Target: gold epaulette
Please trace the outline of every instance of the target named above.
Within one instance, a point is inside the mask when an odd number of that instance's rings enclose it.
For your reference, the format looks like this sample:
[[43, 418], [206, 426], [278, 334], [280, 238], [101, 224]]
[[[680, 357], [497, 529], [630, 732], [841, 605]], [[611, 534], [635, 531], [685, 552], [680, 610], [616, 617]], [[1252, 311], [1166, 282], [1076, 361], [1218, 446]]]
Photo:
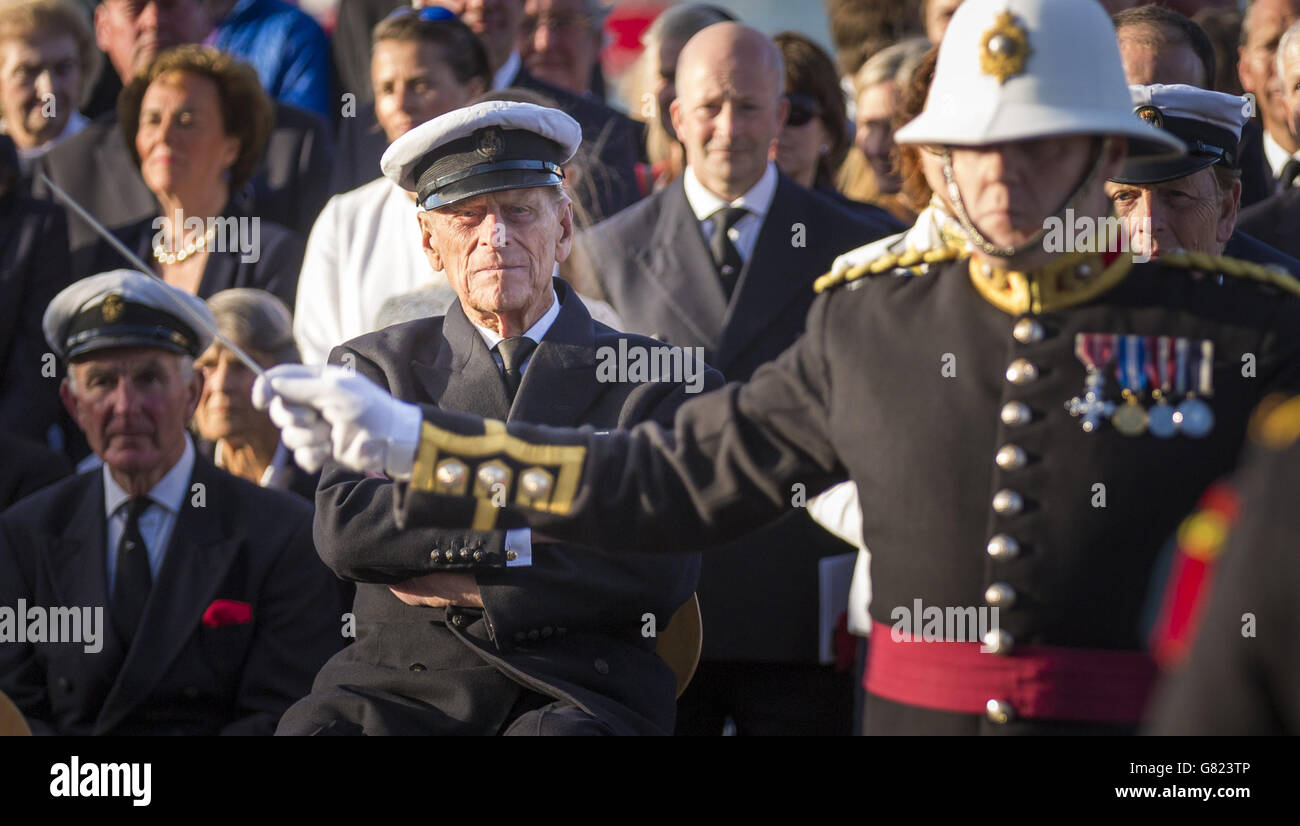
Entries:
[[1249, 431], [1252, 439], [1261, 446], [1272, 449], [1282, 449], [1290, 446], [1300, 439], [1300, 396], [1289, 396], [1279, 393], [1274, 393], [1262, 400], [1251, 417]]
[[952, 261], [969, 254], [965, 246], [949, 245], [922, 252], [910, 248], [902, 253], [886, 253], [877, 258], [836, 274], [828, 273], [821, 276], [814, 282], [814, 290], [818, 293], [849, 283], [865, 276], [891, 272], [898, 269], [909, 269], [914, 274], [922, 274], [926, 265]]
[[1300, 295], [1300, 280], [1278, 265], [1265, 265], [1220, 255], [1213, 255], [1205, 253], [1181, 250], [1161, 255], [1158, 262], [1176, 267], [1210, 273], [1217, 273], [1259, 281], [1296, 295]]

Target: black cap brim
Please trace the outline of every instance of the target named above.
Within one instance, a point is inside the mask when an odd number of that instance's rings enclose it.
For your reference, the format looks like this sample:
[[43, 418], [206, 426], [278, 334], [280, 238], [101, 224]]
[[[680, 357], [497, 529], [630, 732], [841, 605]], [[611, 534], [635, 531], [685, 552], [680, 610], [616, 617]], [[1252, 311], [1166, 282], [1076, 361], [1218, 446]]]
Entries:
[[560, 186], [564, 180], [558, 168], [529, 168], [525, 169], [495, 169], [479, 173], [443, 187], [426, 197], [422, 203], [424, 209], [433, 210], [484, 194], [515, 189], [551, 186]]
[[1135, 159], [1126, 161], [1117, 175], [1110, 180], [1117, 183], [1142, 185], [1161, 183], [1184, 177], [1212, 166], [1220, 159], [1216, 157], [1190, 154], [1181, 158], [1167, 159]]

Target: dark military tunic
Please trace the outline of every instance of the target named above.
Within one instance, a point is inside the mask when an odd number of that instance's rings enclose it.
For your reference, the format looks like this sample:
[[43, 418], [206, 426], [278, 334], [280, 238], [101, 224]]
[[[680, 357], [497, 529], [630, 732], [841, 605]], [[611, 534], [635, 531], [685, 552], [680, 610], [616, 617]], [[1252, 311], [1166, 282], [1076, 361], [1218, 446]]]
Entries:
[[[485, 423], [428, 409], [417, 472], [395, 502], [401, 524], [523, 523], [587, 545], [642, 550], [704, 548], [741, 534], [790, 508], [792, 487], [802, 483], [810, 495], [848, 477], [861, 491], [864, 542], [872, 549], [873, 619], [886, 637], [896, 606], [979, 607], [996, 598], [1002, 632], [996, 656], [1013, 658], [1041, 648], [1119, 652], [1140, 660], [1140, 612], [1157, 551], [1212, 481], [1234, 468], [1249, 412], [1268, 391], [1300, 385], [1300, 306], [1294, 281], [1239, 262], [1182, 257], [1140, 265], [1071, 256], [1029, 276], [982, 269], [966, 260], [882, 271], [821, 295], [811, 311], [804, 337], [744, 385], [733, 384], [684, 405], [671, 432], [650, 424], [608, 434]], [[1108, 422], [1089, 434], [1065, 407], [1084, 390], [1085, 368], [1074, 352], [1079, 332], [1181, 337], [1213, 343], [1213, 429], [1203, 438], [1120, 435]], [[1001, 705], [999, 713], [952, 712], [867, 694], [866, 729], [869, 733], [1012, 733], [1131, 731], [1138, 720], [1044, 719]], [[505, 458], [520, 475], [541, 467], [558, 480], [549, 498], [492, 512], [439, 489], [432, 472], [441, 461], [483, 462], [482, 450]], [[524, 442], [571, 446], [543, 457]], [[472, 454], [452, 434], [482, 434]], [[1119, 401], [1113, 366], [1107, 370], [1109, 399]], [[1132, 690], [1147, 690], [1134, 675]]]
[[1292, 399], [1262, 416], [1255, 434], [1258, 443], [1251, 458], [1230, 483], [1240, 507], [1208, 591], [1208, 601], [1187, 663], [1170, 677], [1155, 701], [1151, 730], [1159, 734], [1300, 734], [1300, 612], [1296, 608], [1300, 592], [1300, 513], [1294, 506], [1294, 493], [1300, 485], [1300, 399]]

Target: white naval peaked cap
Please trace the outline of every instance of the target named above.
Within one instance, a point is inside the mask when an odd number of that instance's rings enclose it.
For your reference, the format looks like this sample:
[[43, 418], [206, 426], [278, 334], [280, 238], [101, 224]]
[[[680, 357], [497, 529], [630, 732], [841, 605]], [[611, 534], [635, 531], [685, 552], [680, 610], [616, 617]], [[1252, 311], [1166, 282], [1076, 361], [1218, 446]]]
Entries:
[[405, 191], [415, 192], [422, 208], [432, 209], [489, 192], [539, 186], [559, 186], [564, 178], [561, 166], [575, 155], [582, 139], [581, 128], [573, 118], [558, 109], [520, 102], [489, 101], [454, 110], [417, 126], [396, 140], [384, 153], [381, 160], [382, 173]]
[[923, 111], [894, 135], [898, 143], [973, 146], [1057, 136], [1111, 135], [1129, 138], [1129, 155], [1177, 156], [1185, 150], [1178, 139], [1141, 121], [1133, 111], [1112, 21], [1096, 0], [965, 0], [954, 14], [940, 48], [933, 82]]
[[1120, 183], [1151, 184], [1178, 179], [1217, 164], [1232, 168], [1239, 167], [1239, 146], [1242, 131], [1254, 105], [1250, 99], [1182, 84], [1131, 85], [1132, 104], [1139, 118], [1175, 136], [1186, 144], [1188, 152], [1184, 157], [1167, 159], [1129, 158], [1113, 180]]
[[212, 343], [216, 321], [205, 301], [136, 270], [120, 269], [84, 278], [63, 289], [47, 306], [42, 325], [47, 343], [60, 358], [67, 360], [98, 350], [127, 347], [148, 347], [196, 357]]

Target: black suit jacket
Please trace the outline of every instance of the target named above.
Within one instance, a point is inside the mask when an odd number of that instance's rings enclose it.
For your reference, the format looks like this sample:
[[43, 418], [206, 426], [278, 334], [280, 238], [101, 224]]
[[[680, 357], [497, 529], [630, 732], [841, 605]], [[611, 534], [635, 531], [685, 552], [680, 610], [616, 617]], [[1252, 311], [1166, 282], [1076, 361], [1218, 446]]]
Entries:
[[[263, 218], [258, 224], [258, 242], [249, 257], [257, 259], [245, 261], [243, 253], [236, 249], [213, 250], [209, 252], [197, 295], [205, 299], [222, 290], [240, 287], [261, 289], [276, 295], [291, 312], [295, 305], [298, 279], [305, 250], [303, 235]], [[159, 231], [154, 228], [155, 216], [148, 216], [114, 231], [115, 236], [147, 263], [152, 263], [153, 240]], [[84, 277], [108, 270], [132, 266], [106, 241], [101, 239], [94, 244], [93, 250], [86, 260], [85, 269], [76, 271], [77, 277]], [[222, 218], [248, 222], [251, 218], [242, 210], [228, 208]], [[251, 230], [240, 229], [240, 243], [252, 242]], [[227, 230], [219, 227], [217, 235], [225, 235]], [[249, 223], [241, 223], [240, 227], [251, 227]]]
[[51, 204], [12, 192], [0, 198], [0, 296], [4, 297], [0, 304], [0, 430], [16, 433], [46, 444], [49, 427], [62, 419], [62, 408], [58, 395], [59, 373], [43, 374], [43, 358], [48, 349], [41, 326], [47, 304], [70, 282], [67, 246], [67, 225], [62, 210]]
[[[103, 606], [102, 650], [95, 654], [74, 643], [0, 644], [0, 688], [14, 700], [36, 732], [82, 735], [157, 734], [187, 735], [271, 734], [284, 709], [308, 691], [315, 672], [342, 644], [337, 584], [315, 555], [310, 536], [311, 508], [291, 494], [265, 490], [218, 470], [199, 455], [191, 482], [204, 484], [203, 507], [187, 496], [153, 587], [135, 642], [125, 656], [112, 626], [106, 582], [104, 492], [100, 469], [67, 479], [23, 500], [0, 516], [0, 605]], [[206, 627], [202, 621], [208, 607], [219, 598], [251, 604], [251, 622]]]
[[[703, 346], [706, 360], [732, 381], [745, 381], [762, 364], [775, 358], [801, 335], [814, 295], [812, 281], [827, 270], [837, 254], [900, 230], [898, 223], [878, 208], [873, 220], [849, 212], [782, 175], [756, 244], [728, 302], [697, 220], [688, 203], [682, 179], [584, 234], [582, 240], [610, 301], [632, 331], [653, 335], [679, 346]], [[715, 661], [816, 662], [818, 618], [817, 559], [853, 550], [813, 523], [804, 511], [795, 511], [775, 525], [708, 554], [703, 563], [699, 592], [705, 632], [704, 657]], [[795, 246], [801, 228], [805, 246]]]
[[[265, 152], [245, 192], [232, 194], [246, 213], [292, 228], [305, 237], [330, 195], [329, 185], [334, 159], [333, 143], [327, 125], [315, 114], [281, 103], [274, 103], [275, 121]], [[83, 131], [57, 144], [36, 166], [109, 229], [116, 231], [158, 214], [158, 205], [127, 150], [115, 113], [90, 123]], [[69, 238], [75, 271], [85, 271], [99, 237], [82, 219], [69, 217]], [[54, 197], [39, 179], [33, 182], [33, 193], [46, 199]]]
[[[317, 496], [316, 538], [321, 557], [339, 576], [357, 581], [357, 640], [323, 668], [311, 695], [287, 713], [279, 732], [293, 734], [348, 730], [376, 734], [498, 733], [510, 720], [521, 689], [578, 706], [614, 732], [666, 734], [672, 730], [675, 711], [673, 673], [654, 652], [655, 640], [641, 633], [649, 612], [661, 628], [695, 588], [699, 556], [618, 556], [534, 540], [531, 567], [503, 567], [504, 532], [399, 530], [394, 520], [393, 484], [327, 465]], [[680, 383], [601, 382], [596, 371], [598, 347], [617, 348], [620, 338], [632, 346], [662, 346], [657, 342], [616, 332], [592, 320], [574, 292], [557, 278], [561, 313], [530, 358], [513, 406], [509, 405], [499, 369], [482, 339], [455, 302], [446, 315], [400, 324], [350, 341], [333, 352], [331, 362], [347, 361], [399, 398], [446, 409], [559, 426], [591, 425], [605, 430], [648, 419], [667, 422], [686, 395]], [[482, 611], [407, 606], [391, 594], [386, 584], [449, 568], [442, 558], [450, 552], [457, 567], [474, 569], [484, 604]], [[483, 552], [485, 563], [461, 562], [460, 549]], [[710, 370], [701, 390], [721, 385], [720, 376]]]
[[[522, 68], [511, 85], [539, 92], [554, 100], [557, 106], [575, 119], [581, 125], [584, 150], [589, 153], [593, 162], [587, 172], [587, 182], [573, 193], [590, 215], [593, 222], [612, 215], [635, 202], [639, 197], [636, 179], [636, 164], [644, 160], [643, 126], [599, 101], [582, 97], [537, 79]], [[358, 103], [356, 117], [342, 118], [338, 139], [340, 163], [334, 168], [333, 192], [345, 192], [367, 183], [380, 175], [379, 161], [388, 145], [387, 137], [378, 125], [371, 102]]]
[[1293, 188], [1272, 196], [1248, 208], [1242, 210], [1237, 225], [1239, 232], [1245, 232], [1294, 258], [1300, 258], [1300, 188]]

